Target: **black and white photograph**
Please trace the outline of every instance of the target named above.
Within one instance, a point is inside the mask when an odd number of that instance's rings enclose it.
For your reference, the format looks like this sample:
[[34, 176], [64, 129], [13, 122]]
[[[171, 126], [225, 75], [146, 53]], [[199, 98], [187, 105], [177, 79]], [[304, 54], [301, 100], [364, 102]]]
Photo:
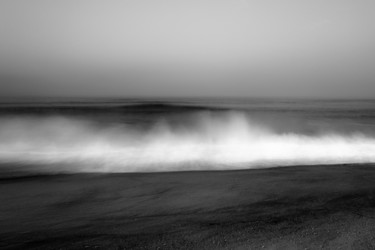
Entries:
[[0, 0], [0, 249], [9, 250], [144, 249], [241, 250], [254, 249], [287, 250], [375, 249], [375, 1], [367, 0]]

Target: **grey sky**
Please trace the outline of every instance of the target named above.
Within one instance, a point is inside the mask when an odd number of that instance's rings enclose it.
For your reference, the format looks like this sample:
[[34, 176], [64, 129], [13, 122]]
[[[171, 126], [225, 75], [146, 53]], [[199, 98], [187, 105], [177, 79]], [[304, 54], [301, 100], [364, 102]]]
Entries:
[[371, 0], [231, 0], [36, 0], [1, 0], [0, 5], [0, 51], [1, 95], [78, 95], [101, 96], [250, 96], [336, 97], [371, 98], [375, 96], [375, 2]]

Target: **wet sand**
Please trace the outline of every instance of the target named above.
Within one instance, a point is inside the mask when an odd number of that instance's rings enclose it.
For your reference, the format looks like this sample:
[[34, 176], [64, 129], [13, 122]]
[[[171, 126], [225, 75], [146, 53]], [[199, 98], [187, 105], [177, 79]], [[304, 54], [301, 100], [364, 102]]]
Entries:
[[301, 166], [277, 168], [233, 171], [107, 174], [72, 174], [0, 177], [0, 249], [7, 249], [371, 249], [375, 248], [375, 165], [336, 165], [332, 166]]

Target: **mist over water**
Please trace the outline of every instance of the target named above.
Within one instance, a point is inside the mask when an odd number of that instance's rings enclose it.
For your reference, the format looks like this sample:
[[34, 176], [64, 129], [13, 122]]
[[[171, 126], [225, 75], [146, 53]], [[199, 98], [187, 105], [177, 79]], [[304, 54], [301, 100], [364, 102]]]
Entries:
[[[359, 122], [352, 119], [327, 119], [327, 111], [324, 119], [302, 116], [297, 119], [287, 113], [268, 113], [265, 117], [263, 112], [253, 112], [246, 110], [233, 109], [214, 111], [208, 109], [166, 112], [161, 112], [138, 112], [136, 118], [131, 119], [127, 116], [121, 119], [104, 122], [81, 115], [47, 114], [39, 115], [21, 114], [1, 115], [0, 120], [0, 158], [1, 166], [22, 165], [34, 165], [33, 170], [56, 172], [123, 172], [156, 171], [207, 170], [217, 170], [312, 164], [367, 163], [375, 163], [375, 139], [372, 120]], [[119, 117], [117, 113], [111, 115]], [[126, 116], [130, 112], [124, 112]]]

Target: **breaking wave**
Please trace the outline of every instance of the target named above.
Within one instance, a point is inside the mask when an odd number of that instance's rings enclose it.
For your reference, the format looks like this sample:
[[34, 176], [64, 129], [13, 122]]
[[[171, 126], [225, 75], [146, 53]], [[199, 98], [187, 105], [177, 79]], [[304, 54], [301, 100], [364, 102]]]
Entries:
[[338, 133], [331, 131], [308, 134], [297, 132], [279, 132], [270, 124], [263, 124], [240, 112], [228, 112], [215, 115], [208, 112], [203, 112], [196, 115], [192, 121], [185, 125], [176, 126], [165, 120], [160, 120], [146, 129], [122, 124], [112, 125], [100, 125], [86, 120], [63, 117], [28, 117], [24, 116], [0, 118], [0, 163], [22, 163], [38, 165], [50, 171], [93, 172], [127, 172], [201, 170], [213, 169], [217, 170], [312, 164], [369, 163], [375, 162], [375, 137], [358, 132], [348, 133]]

